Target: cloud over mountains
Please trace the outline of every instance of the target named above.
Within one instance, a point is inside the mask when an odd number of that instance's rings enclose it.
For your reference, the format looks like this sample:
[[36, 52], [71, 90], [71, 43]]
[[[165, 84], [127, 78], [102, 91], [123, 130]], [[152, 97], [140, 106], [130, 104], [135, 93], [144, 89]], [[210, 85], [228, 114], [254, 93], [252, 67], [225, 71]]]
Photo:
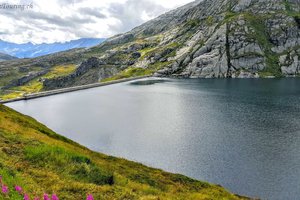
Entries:
[[27, 42], [41, 43], [46, 42], [46, 43], [66, 41], [79, 38], [98, 38], [109, 37], [115, 34], [125, 32], [140, 24], [157, 16], [169, 10], [187, 3], [194, 0], [175, 0], [171, 1], [167, 0], [91, 0], [31, 0], [13, 0], [8, 2], [4, 1], [0, 1], [0, 39], [12, 42], [22, 43]]

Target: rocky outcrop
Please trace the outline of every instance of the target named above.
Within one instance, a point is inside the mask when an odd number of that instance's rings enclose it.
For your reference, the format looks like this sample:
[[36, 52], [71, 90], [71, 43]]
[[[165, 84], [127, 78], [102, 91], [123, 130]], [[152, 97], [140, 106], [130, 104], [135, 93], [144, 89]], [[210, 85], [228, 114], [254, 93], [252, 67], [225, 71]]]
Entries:
[[3, 89], [7, 89], [13, 87], [21, 86], [40, 76], [41, 76], [49, 72], [49, 70], [43, 70], [45, 71], [35, 72], [30, 72], [26, 75], [18, 79], [12, 81], [7, 85], [2, 88]]
[[280, 64], [282, 73], [288, 76], [294, 76], [300, 73], [300, 49], [295, 50], [291, 51], [286, 54], [281, 55], [279, 59]]
[[[72, 73], [66, 76], [54, 78], [52, 79], [47, 79], [43, 81], [43, 86], [45, 90], [51, 90], [59, 88], [68, 87], [73, 86], [77, 79], [85, 74], [89, 71], [94, 68], [98, 68], [101, 64], [105, 64], [100, 59], [93, 57], [92, 57], [85, 61]], [[95, 77], [90, 77], [89, 81], [86, 83], [92, 83], [96, 81], [97, 77], [93, 76]]]
[[222, 25], [211, 37], [206, 43], [206, 44], [197, 51], [196, 51], [187, 67], [183, 72], [184, 76], [188, 76], [192, 78], [204, 78], [223, 77], [227, 77], [228, 65], [227, 61], [226, 46], [226, 25]]
[[[284, 1], [280, 0], [271, 1], [267, 0], [262, 0], [258, 1], [254, 0], [223, 1], [222, 4], [218, 1], [211, 1], [211, 3], [219, 3], [219, 7], [215, 11], [210, 13], [208, 8], [207, 14], [215, 13], [196, 24], [197, 28], [192, 38], [201, 38], [202, 44], [197, 43], [193, 43], [187, 48], [188, 45], [181, 49], [177, 49], [177, 54], [184, 56], [181, 68], [183, 68], [179, 74], [185, 77], [198, 78], [238, 77], [243, 78], [251, 78], [266, 74], [273, 76], [282, 76], [299, 75], [299, 48], [300, 32], [298, 24], [299, 8], [299, 2], [295, 0]], [[162, 69], [155, 74], [158, 76], [163, 76], [172, 73], [172, 69]], [[201, 5], [210, 7], [211, 5], [205, 0]], [[209, 30], [213, 27], [214, 29], [211, 34]], [[188, 52], [183, 55], [182, 52]], [[196, 47], [197, 51], [193, 51]], [[206, 30], [206, 33], [202, 30]]]
[[45, 79], [43, 82], [43, 86], [44, 90], [50, 90], [68, 87], [88, 84], [95, 83], [114, 75], [119, 72], [122, 68], [121, 63], [120, 62], [116, 63], [113, 63], [116, 65], [111, 65], [111, 61], [107, 62], [107, 58], [100, 59], [95, 57], [91, 57], [79, 65], [74, 72], [66, 76], [56, 77], [58, 78]]
[[[116, 36], [103, 43], [99, 48], [114, 46], [114, 48], [105, 51], [103, 57], [109, 65], [114, 66], [119, 65], [121, 70], [130, 67], [135, 67], [153, 70], [155, 76], [170, 76], [196, 78], [250, 78], [280, 76], [299, 76], [299, 42], [300, 38], [299, 23], [299, 0], [209, 0], [194, 2], [165, 14], [142, 25], [125, 34]], [[109, 73], [102, 69], [101, 74], [112, 75], [120, 71], [114, 67]]]

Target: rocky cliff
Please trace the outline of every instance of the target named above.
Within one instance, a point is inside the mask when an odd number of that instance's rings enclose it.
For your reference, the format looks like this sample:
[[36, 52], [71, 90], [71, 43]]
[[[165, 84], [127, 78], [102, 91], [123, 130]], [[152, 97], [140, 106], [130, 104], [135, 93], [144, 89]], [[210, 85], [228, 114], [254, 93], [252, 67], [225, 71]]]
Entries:
[[[157, 72], [156, 75], [172, 75], [188, 77], [200, 77], [204, 78], [219, 77], [253, 77], [276, 76], [295, 76], [299, 74], [299, 46], [300, 42], [299, 19], [300, 14], [299, 11], [300, 4], [298, 0], [248, 0], [224, 1], [215, 0], [211, 1], [204, 1], [197, 4], [191, 4], [187, 7], [182, 8], [175, 12], [168, 15], [181, 15], [177, 18], [174, 18], [167, 26], [167, 19], [165, 24], [155, 24], [163, 20], [155, 20], [145, 26], [147, 31], [150, 27], [159, 27], [159, 29], [169, 29], [161, 34], [168, 37], [163, 37], [161, 43], [178, 42], [179, 44], [173, 57], [167, 59], [174, 61], [170, 65]], [[177, 23], [177, 27], [172, 25]], [[164, 16], [163, 19], [168, 18]]]
[[[63, 64], [67, 62], [74, 62], [79, 67], [76, 71], [64, 77], [54, 77], [53, 79], [44, 81], [44, 89], [46, 90], [120, 78], [125, 77], [146, 74], [153, 74], [157, 76], [169, 76], [199, 78], [244, 78], [267, 77], [299, 76], [300, 72], [300, 0], [205, 0], [203, 1], [196, 1], [169, 12], [138, 27], [127, 33], [115, 36], [95, 47], [77, 52], [69, 53], [63, 57], [59, 54], [51, 58], [45, 57], [38, 63], [42, 63], [49, 68], [53, 67], [53, 59], [55, 64]], [[31, 69], [31, 63], [37, 63], [33, 58], [28, 63], [27, 67]], [[19, 68], [15, 62], [14, 67]], [[67, 59], [71, 57], [75, 59]]]

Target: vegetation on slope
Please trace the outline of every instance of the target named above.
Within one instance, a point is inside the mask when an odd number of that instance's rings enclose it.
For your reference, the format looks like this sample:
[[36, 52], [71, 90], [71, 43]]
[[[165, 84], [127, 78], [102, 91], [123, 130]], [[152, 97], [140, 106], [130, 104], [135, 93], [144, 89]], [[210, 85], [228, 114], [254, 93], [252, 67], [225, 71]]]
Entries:
[[101, 80], [101, 82], [105, 82], [117, 80], [127, 78], [143, 76], [151, 75], [152, 73], [152, 71], [148, 69], [140, 68], [134, 68], [130, 67], [113, 76], [105, 79]]
[[266, 28], [265, 21], [268, 16], [258, 15], [254, 15], [249, 13], [245, 13], [244, 15], [246, 19], [254, 30], [254, 34], [249, 36], [256, 40], [262, 49], [263, 49], [265, 58], [266, 58], [266, 69], [260, 72], [260, 76], [269, 75], [279, 77], [283, 76], [282, 75], [281, 70], [279, 66], [279, 56], [271, 50], [273, 46], [267, 33]]
[[148, 64], [150, 65], [146, 68], [134, 67], [130, 67], [126, 69], [111, 77], [104, 79], [101, 80], [101, 82], [106, 82], [113, 81], [121, 79], [136, 77], [148, 76], [153, 75], [156, 71], [172, 63], [170, 61], [166, 61], [164, 62], [157, 62], [153, 64]]
[[43, 85], [42, 80], [45, 79], [49, 79], [63, 76], [67, 75], [71, 73], [76, 69], [76, 65], [72, 64], [68, 65], [66, 65], [56, 66], [52, 68], [51, 69], [49, 72], [42, 76], [34, 79], [24, 85], [16, 87], [10, 89], [11, 92], [7, 94], [0, 95], [0, 98], [4, 100], [21, 97], [22, 95], [30, 93], [35, 93], [39, 92], [43, 90]]
[[[6, 185], [10, 188], [14, 188], [15, 185], [21, 185], [26, 193], [32, 196], [41, 196], [45, 193], [56, 194], [60, 199], [69, 200], [85, 199], [87, 194], [93, 194], [95, 199], [225, 199], [244, 199], [226, 191], [222, 187], [194, 180], [181, 175], [167, 173], [161, 170], [150, 168], [137, 163], [94, 152], [66, 138], [55, 133], [32, 118], [23, 115], [3, 105], [0, 105], [0, 172]], [[0, 192], [0, 199], [24, 199], [15, 191], [10, 189], [9, 196], [5, 197]]]

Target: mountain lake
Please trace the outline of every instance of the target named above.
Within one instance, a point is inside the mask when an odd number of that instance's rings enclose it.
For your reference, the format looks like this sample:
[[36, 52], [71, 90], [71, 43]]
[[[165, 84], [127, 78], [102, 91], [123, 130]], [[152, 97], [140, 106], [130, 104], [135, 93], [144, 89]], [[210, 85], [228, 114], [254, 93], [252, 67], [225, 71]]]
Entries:
[[300, 79], [295, 78], [275, 79], [166, 79], [150, 78], [51, 96], [35, 99], [10, 103], [6, 105], [20, 112], [35, 118], [57, 132], [93, 150], [139, 162], [143, 164], [171, 172], [183, 174], [193, 178], [221, 185], [232, 192], [253, 197], [276, 200], [293, 200], [300, 197]]

